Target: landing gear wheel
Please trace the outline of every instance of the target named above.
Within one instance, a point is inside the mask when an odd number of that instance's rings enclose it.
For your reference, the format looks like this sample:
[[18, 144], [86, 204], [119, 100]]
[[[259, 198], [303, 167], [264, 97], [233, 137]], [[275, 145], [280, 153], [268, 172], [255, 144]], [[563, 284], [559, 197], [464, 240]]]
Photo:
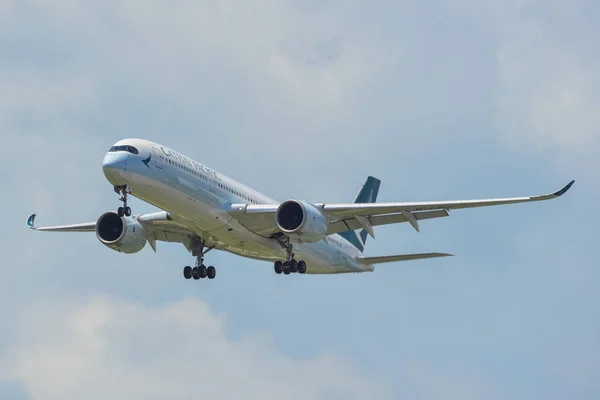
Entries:
[[285, 263], [283, 263], [283, 272], [285, 275], [289, 275], [291, 272], [290, 268], [287, 262]]
[[198, 266], [199, 272], [199, 274], [200, 278], [206, 278], [207, 276], [207, 267], [203, 265], [202, 264], [199, 268]]
[[296, 260], [293, 259], [288, 263], [289, 265], [290, 272], [294, 273], [298, 272], [298, 262], [297, 264]]
[[214, 266], [209, 266], [207, 269], [207, 277], [210, 279], [214, 279], [216, 276], [216, 270]]
[[207, 267], [204, 264], [204, 255], [213, 249], [216, 246], [205, 247], [205, 242], [201, 238], [197, 237], [192, 237], [190, 244], [191, 252], [196, 258], [195, 266], [192, 270], [192, 277], [196, 280], [205, 278], [214, 279], [216, 275], [216, 271], [213, 266]]
[[283, 263], [280, 261], [276, 261], [274, 264], [274, 269], [276, 274], [281, 274], [283, 271]]
[[198, 267], [194, 267], [192, 270], [192, 276], [194, 280], [196, 280], [200, 279], [200, 272]]
[[120, 217], [127, 216], [131, 216], [132, 212], [130, 207], [127, 206], [128, 196], [131, 192], [131, 188], [128, 186], [115, 186], [113, 190], [117, 193], [122, 195], [119, 200], [123, 203], [122, 207], [118, 208], [117, 212]]
[[190, 279], [192, 276], [192, 268], [189, 266], [185, 266], [183, 270], [183, 275], [185, 279]]
[[307, 262], [301, 261], [300, 260], [297, 264], [297, 269], [299, 273], [303, 274], [305, 273], [307, 268], [306, 263]]

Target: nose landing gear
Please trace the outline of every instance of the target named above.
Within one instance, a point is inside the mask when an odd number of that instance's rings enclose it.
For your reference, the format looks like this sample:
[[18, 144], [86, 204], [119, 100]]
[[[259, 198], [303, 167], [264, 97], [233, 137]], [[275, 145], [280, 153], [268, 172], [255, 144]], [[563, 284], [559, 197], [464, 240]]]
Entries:
[[131, 216], [132, 212], [131, 208], [127, 206], [128, 194], [131, 194], [131, 187], [128, 185], [124, 186], [115, 186], [114, 191], [121, 196], [119, 200], [123, 202], [123, 206], [118, 208], [117, 212], [120, 217], [127, 216]]

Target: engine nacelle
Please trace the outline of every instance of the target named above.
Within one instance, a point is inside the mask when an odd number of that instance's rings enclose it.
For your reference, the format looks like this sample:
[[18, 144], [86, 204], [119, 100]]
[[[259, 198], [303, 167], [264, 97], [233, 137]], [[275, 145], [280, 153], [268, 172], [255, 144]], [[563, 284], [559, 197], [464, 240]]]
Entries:
[[130, 217], [120, 217], [116, 212], [106, 212], [97, 220], [96, 227], [96, 234], [98, 239], [106, 246], [114, 250], [125, 253], [137, 253], [143, 249], [147, 241], [143, 226], [136, 220]]
[[278, 208], [276, 214], [276, 222], [279, 229], [288, 236], [307, 242], [316, 242], [326, 237], [329, 223], [326, 217], [322, 214], [318, 208], [308, 202], [295, 200], [289, 200], [282, 203]]

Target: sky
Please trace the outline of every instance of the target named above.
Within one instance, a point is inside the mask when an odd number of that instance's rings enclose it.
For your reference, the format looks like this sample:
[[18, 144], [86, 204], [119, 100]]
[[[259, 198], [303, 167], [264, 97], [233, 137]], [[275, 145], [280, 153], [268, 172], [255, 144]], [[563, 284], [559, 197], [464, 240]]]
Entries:
[[[0, 399], [194, 399], [198, 398], [301, 399], [566, 399], [600, 398], [600, 319], [598, 217], [600, 166], [600, 54], [598, 47], [600, 4], [595, 1], [514, 1], [435, 0], [424, 2], [330, 0], [324, 1], [157, 1], [0, 0], [0, 125], [4, 222], [0, 243]], [[121, 255], [100, 244], [93, 234], [36, 233], [26, 229], [25, 220], [34, 211], [42, 225], [93, 221], [120, 203], [101, 170], [102, 156], [114, 142], [131, 136], [157, 141], [281, 201], [292, 198], [318, 202], [351, 202], [368, 174], [382, 179], [379, 201], [420, 201], [534, 195], [555, 191], [573, 178], [577, 182], [566, 196], [548, 202], [456, 211], [447, 218], [422, 222], [420, 234], [406, 224], [376, 228], [376, 240], [369, 239], [365, 251], [368, 256], [429, 251], [456, 253], [456, 257], [377, 266], [375, 273], [326, 276], [275, 275], [271, 264], [213, 251], [206, 258], [219, 269], [215, 281], [185, 281], [180, 270], [195, 260], [180, 244], [159, 243], [156, 255], [148, 247], [136, 255]], [[130, 200], [134, 213], [156, 211], [138, 199]]]

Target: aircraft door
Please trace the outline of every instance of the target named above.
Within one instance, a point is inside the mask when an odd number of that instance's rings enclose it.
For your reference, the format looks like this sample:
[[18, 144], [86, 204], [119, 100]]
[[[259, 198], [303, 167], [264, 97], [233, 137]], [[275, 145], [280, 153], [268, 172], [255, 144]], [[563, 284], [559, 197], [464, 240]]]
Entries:
[[209, 178], [210, 186], [210, 190], [211, 192], [216, 194], [217, 192], [217, 185], [218, 185], [217, 181], [215, 177], [210, 176]]
[[153, 147], [152, 149], [155, 162], [155, 167], [159, 169], [162, 169], [162, 159], [159, 152], [157, 148]]

